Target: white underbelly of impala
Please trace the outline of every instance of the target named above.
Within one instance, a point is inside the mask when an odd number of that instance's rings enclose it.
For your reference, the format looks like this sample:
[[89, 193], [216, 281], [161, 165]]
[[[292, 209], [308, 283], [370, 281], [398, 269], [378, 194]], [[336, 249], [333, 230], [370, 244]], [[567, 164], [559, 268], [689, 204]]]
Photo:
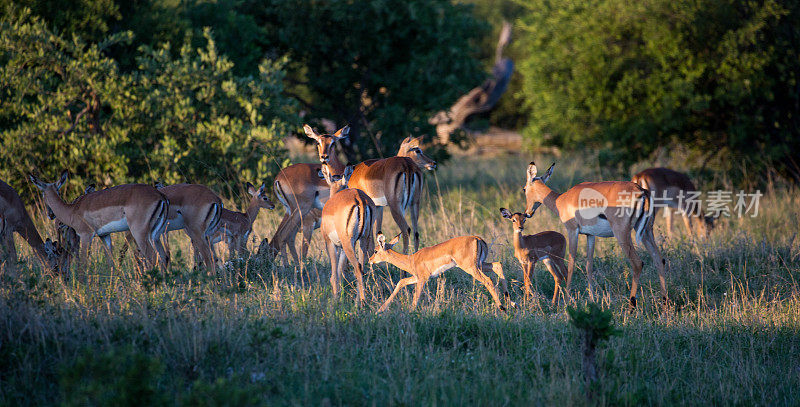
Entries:
[[129, 230], [128, 222], [126, 218], [121, 218], [121, 219], [107, 223], [101, 227], [96, 230], [96, 235], [101, 236], [107, 235], [113, 233], [125, 231]]
[[438, 276], [444, 272], [445, 271], [456, 266], [456, 265], [455, 261], [452, 261], [448, 263], [439, 267], [432, 272], [431, 277], [433, 278]]

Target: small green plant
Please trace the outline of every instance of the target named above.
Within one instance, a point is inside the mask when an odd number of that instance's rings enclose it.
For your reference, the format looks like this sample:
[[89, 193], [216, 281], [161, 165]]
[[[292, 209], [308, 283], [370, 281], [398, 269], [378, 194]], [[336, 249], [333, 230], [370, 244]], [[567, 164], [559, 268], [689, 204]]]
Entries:
[[570, 317], [570, 322], [583, 333], [582, 360], [583, 371], [585, 382], [587, 399], [592, 400], [593, 394], [597, 379], [597, 372], [595, 356], [596, 348], [600, 342], [608, 339], [619, 332], [615, 327], [613, 321], [613, 314], [608, 310], [603, 310], [595, 303], [589, 303], [582, 307], [568, 307], [567, 311]]

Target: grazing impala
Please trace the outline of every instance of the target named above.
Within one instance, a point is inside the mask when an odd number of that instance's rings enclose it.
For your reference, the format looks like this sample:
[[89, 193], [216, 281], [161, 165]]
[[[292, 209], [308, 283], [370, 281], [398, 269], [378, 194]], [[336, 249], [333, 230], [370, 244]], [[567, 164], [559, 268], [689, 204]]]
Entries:
[[[334, 175], [330, 166], [323, 164], [321, 171], [323, 177], [330, 186], [330, 196], [322, 211], [321, 226], [332, 268], [331, 283], [334, 295], [338, 295], [339, 285], [346, 259], [353, 265], [357, 281], [358, 297], [359, 306], [365, 301], [363, 278], [363, 271], [365, 259], [370, 253], [372, 236], [371, 229], [376, 208], [371, 198], [361, 190], [346, 187], [353, 172], [353, 166], [347, 166], [342, 175]], [[355, 247], [358, 242], [362, 251], [360, 259], [357, 257]]]
[[485, 273], [492, 271], [497, 274], [504, 296], [512, 306], [516, 306], [510, 300], [507, 288], [507, 283], [500, 263], [485, 263], [489, 248], [484, 240], [476, 236], [463, 236], [454, 238], [433, 246], [423, 248], [409, 256], [397, 252], [391, 249], [400, 239], [401, 233], [387, 243], [383, 234], [379, 233], [377, 237], [377, 245], [375, 253], [368, 259], [371, 264], [376, 263], [387, 262], [413, 275], [400, 280], [389, 297], [379, 309], [379, 313], [384, 311], [401, 289], [407, 285], [416, 284], [411, 309], [415, 309], [426, 282], [432, 277], [436, 277], [445, 271], [453, 267], [459, 267], [485, 286], [494, 300], [496, 306], [501, 310], [505, 310], [492, 281]]
[[554, 294], [551, 302], [555, 305], [562, 282], [566, 281], [565, 277], [566, 267], [564, 263], [564, 258], [566, 247], [566, 240], [562, 234], [554, 231], [541, 232], [534, 235], [523, 235], [525, 221], [533, 215], [519, 213], [512, 213], [504, 208], [499, 208], [502, 216], [511, 221], [514, 226], [514, 232], [513, 243], [516, 257], [522, 266], [525, 296], [532, 296], [531, 285], [531, 278], [537, 261], [542, 260], [548, 270], [553, 277], [555, 282]]
[[241, 256], [246, 253], [246, 248], [247, 240], [251, 233], [253, 224], [262, 208], [270, 210], [275, 207], [267, 195], [263, 183], [257, 190], [251, 183], [247, 182], [247, 191], [251, 198], [244, 213], [232, 211], [223, 208], [220, 217], [220, 223], [212, 239], [212, 245], [224, 239], [228, 247], [230, 253], [236, 253], [237, 256]]
[[195, 184], [178, 184], [160, 187], [158, 190], [170, 201], [167, 232], [183, 229], [190, 238], [195, 252], [195, 258], [198, 254], [205, 265], [209, 276], [214, 274], [216, 267], [210, 239], [216, 231], [220, 221], [221, 211], [223, 207], [221, 199], [206, 186]]
[[376, 234], [381, 232], [383, 215], [383, 207], [389, 206], [391, 214], [401, 231], [404, 245], [403, 253], [408, 253], [409, 235], [412, 231], [405, 219], [405, 211], [411, 209], [409, 213], [414, 235], [414, 251], [419, 249], [419, 234], [418, 230], [419, 206], [422, 188], [422, 174], [421, 167], [431, 171], [436, 168], [436, 162], [422, 152], [420, 148], [421, 138], [408, 137], [402, 143], [398, 152], [397, 156], [384, 159], [374, 159], [365, 161], [357, 165], [350, 181], [350, 186], [361, 190], [371, 197], [378, 209], [375, 216], [375, 228]]
[[68, 204], [61, 199], [58, 192], [67, 179], [67, 172], [63, 171], [58, 181], [54, 183], [46, 183], [31, 175], [30, 180], [42, 191], [45, 203], [60, 221], [75, 230], [80, 240], [79, 262], [83, 264], [86, 260], [91, 241], [95, 235], [104, 240], [108, 263], [114, 268], [114, 264], [110, 250], [110, 234], [129, 230], [138, 246], [143, 252], [150, 266], [154, 267], [159, 263], [166, 269], [166, 255], [160, 239], [166, 227], [169, 204], [168, 200], [152, 186], [140, 184], [126, 184], [90, 193], [79, 197], [74, 203]]
[[[319, 217], [322, 209], [329, 196], [330, 188], [325, 181], [318, 176], [322, 163], [327, 164], [338, 174], [344, 169], [344, 165], [338, 160], [333, 147], [336, 141], [346, 138], [350, 129], [347, 125], [333, 134], [317, 134], [307, 123], [304, 127], [305, 134], [316, 141], [318, 156], [321, 164], [304, 163], [294, 164], [282, 169], [277, 176], [274, 183], [274, 191], [279, 201], [283, 205], [286, 212], [269, 244], [276, 252], [285, 251], [287, 247], [296, 263], [300, 263], [300, 259], [306, 257], [311, 237], [314, 229], [319, 226]], [[300, 227], [303, 233], [300, 258], [295, 247], [295, 237]]]
[[13, 233], [18, 233], [31, 247], [45, 268], [55, 271], [58, 267], [59, 247], [48, 239], [43, 241], [16, 191], [6, 183], [0, 180], [0, 264], [6, 263], [6, 269], [15, 272], [18, 259], [13, 237]]
[[560, 218], [566, 229], [569, 247], [569, 258], [566, 289], [568, 293], [572, 277], [579, 235], [587, 235], [587, 276], [590, 298], [594, 301], [592, 268], [595, 237], [615, 237], [623, 252], [628, 258], [633, 270], [630, 300], [631, 307], [635, 307], [639, 279], [643, 264], [635, 251], [630, 232], [635, 231], [637, 241], [643, 244], [652, 257], [658, 270], [664, 301], [668, 300], [666, 285], [666, 262], [662, 257], [655, 243], [652, 230], [653, 218], [649, 193], [635, 183], [622, 181], [610, 182], [585, 182], [575, 186], [560, 195], [545, 184], [553, 173], [554, 163], [542, 177], [537, 176], [537, 167], [532, 161], [527, 168], [526, 184], [524, 188], [527, 204], [526, 214], [532, 215], [542, 203]]
[[[673, 208], [678, 209], [682, 214], [684, 223], [690, 235], [694, 235], [694, 228], [697, 228], [701, 235], [708, 236], [714, 227], [714, 218], [710, 216], [704, 216], [697, 201], [694, 206], [690, 194], [697, 189], [687, 175], [667, 168], [649, 168], [638, 173], [632, 178], [633, 182], [650, 191], [651, 196], [660, 199], [669, 208], [665, 208], [667, 234], [671, 238], [673, 229], [672, 216]], [[659, 206], [655, 205], [653, 209], [654, 215], [659, 211]]]

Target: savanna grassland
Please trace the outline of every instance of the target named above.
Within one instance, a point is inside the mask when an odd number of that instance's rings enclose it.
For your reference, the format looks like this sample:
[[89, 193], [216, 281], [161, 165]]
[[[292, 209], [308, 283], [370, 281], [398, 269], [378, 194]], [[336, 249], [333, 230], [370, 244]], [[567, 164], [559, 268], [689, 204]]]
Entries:
[[[188, 239], [181, 233], [171, 233], [174, 264], [169, 272], [134, 273], [130, 255], [112, 273], [96, 240], [85, 279], [63, 280], [41, 273], [27, 246], [18, 241], [25, 260], [20, 278], [3, 275], [0, 285], [0, 404], [5, 405], [520, 405], [585, 405], [586, 401], [581, 373], [581, 335], [570, 323], [563, 300], [556, 308], [549, 304], [554, 282], [542, 265], [537, 265], [534, 283], [537, 298], [523, 299], [519, 264], [513, 256], [510, 223], [499, 216], [498, 207], [523, 210], [522, 182], [528, 155], [490, 159], [468, 157], [449, 160], [434, 173], [427, 173], [421, 220], [422, 245], [429, 245], [461, 234], [478, 234], [489, 243], [493, 259], [502, 262], [518, 307], [505, 313], [495, 310], [487, 291], [457, 268], [430, 282], [417, 310], [410, 311], [411, 289], [406, 289], [383, 315], [374, 313], [403, 273], [393, 267], [375, 265], [367, 278], [367, 307], [356, 308], [354, 277], [347, 272], [343, 297], [333, 298], [328, 281], [330, 269], [318, 232], [302, 272], [293, 266], [263, 258], [228, 262], [214, 279], [192, 268]], [[708, 240], [691, 240], [677, 224], [678, 237], [663, 240], [663, 219], [656, 222], [657, 241], [669, 263], [668, 287], [673, 306], [662, 310], [655, 267], [644, 249], [637, 249], [645, 262], [638, 310], [626, 311], [631, 269], [612, 239], [598, 239], [595, 264], [601, 306], [612, 311], [619, 333], [598, 347], [599, 386], [594, 403], [602, 405], [680, 404], [707, 405], [800, 405], [800, 250], [795, 236], [800, 217], [798, 190], [777, 187], [762, 198], [757, 218], [724, 219]], [[596, 172], [577, 159], [562, 156], [550, 184], [559, 191], [584, 180], [598, 180]], [[541, 208], [526, 224], [526, 233], [548, 230], [564, 231], [554, 215]], [[254, 232], [257, 241], [271, 235], [283, 212], [277, 210], [261, 215]], [[587, 300], [582, 247], [571, 293], [578, 304]], [[387, 212], [385, 232], [397, 232]], [[35, 214], [42, 229], [45, 224], [40, 211]]]

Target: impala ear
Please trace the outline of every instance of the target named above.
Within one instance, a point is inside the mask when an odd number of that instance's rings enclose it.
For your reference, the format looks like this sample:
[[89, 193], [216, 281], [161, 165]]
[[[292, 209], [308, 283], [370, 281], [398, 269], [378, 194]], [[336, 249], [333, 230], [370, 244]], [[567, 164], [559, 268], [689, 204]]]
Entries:
[[376, 236], [377, 243], [379, 248], [384, 249], [385, 249], [385, 237], [383, 233], [378, 233], [377, 238]]
[[388, 248], [390, 249], [399, 242], [400, 239], [402, 235], [402, 233], [400, 233], [394, 237], [391, 241], [387, 243]]
[[255, 187], [249, 182], [246, 183], [247, 191], [251, 196], [258, 196], [259, 193], [260, 192], [255, 189]]
[[500, 208], [500, 212], [503, 218], [510, 219], [512, 215], [506, 208]]
[[342, 175], [343, 179], [345, 179], [345, 183], [346, 185], [349, 181], [354, 171], [354, 167], [353, 165], [349, 165], [347, 166], [346, 166]]
[[29, 174], [29, 179], [35, 186], [41, 190], [44, 190], [46, 187], [46, 183], [40, 180], [32, 174]]
[[257, 192], [259, 196], [263, 195], [265, 193], [266, 187], [264, 183], [262, 183]]
[[348, 137], [350, 130], [350, 126], [346, 125], [335, 133], [334, 132], [334, 137], [338, 139], [343, 139]]
[[59, 180], [55, 183], [55, 189], [58, 190], [62, 187], [67, 180], [68, 178], [68, 172], [69, 171], [65, 170], [61, 173]]
[[523, 214], [527, 217], [525, 218], [531, 218], [535, 212], [535, 209], [534, 212], [530, 214], [526, 213]]
[[538, 171], [537, 168], [536, 164], [532, 161], [533, 162], [530, 162], [528, 167], [527, 170], [527, 182], [529, 183], [533, 182], [533, 181], [536, 176]]
[[555, 162], [548, 168], [548, 169], [544, 176], [541, 178], [543, 183], [547, 183], [547, 182], [552, 175], [553, 174]]
[[304, 124], [303, 129], [306, 135], [311, 138], [317, 141], [319, 141], [320, 137], [319, 136], [308, 124]]

